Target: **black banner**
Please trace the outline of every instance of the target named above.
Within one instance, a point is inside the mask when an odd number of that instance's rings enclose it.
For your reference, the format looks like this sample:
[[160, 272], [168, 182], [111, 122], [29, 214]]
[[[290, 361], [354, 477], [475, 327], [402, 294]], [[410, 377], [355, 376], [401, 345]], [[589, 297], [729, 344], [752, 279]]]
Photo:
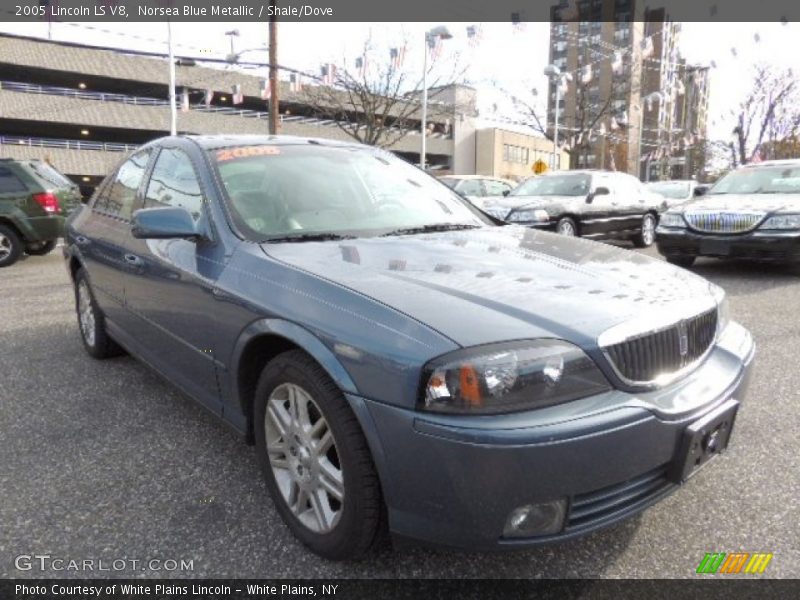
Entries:
[[[5, 20], [13, 22], [48, 20], [64, 21], [115, 22], [162, 21], [187, 22], [268, 21], [273, 12], [280, 21], [297, 22], [419, 22], [436, 21], [459, 22], [539, 22], [555, 20], [577, 20], [594, 21], [615, 20], [619, 9], [617, 0], [599, 2], [583, 0], [494, 0], [490, 2], [475, 0], [462, 1], [444, 0], [371, 0], [278, 0], [274, 8], [268, 0], [13, 0], [4, 4]], [[647, 21], [649, 11], [664, 11], [672, 21], [716, 21], [763, 22], [794, 21], [800, 17], [800, 4], [791, 0], [760, 0], [756, 2], [738, 2], [718, 0], [629, 0], [630, 15], [627, 20]]]
[[507, 580], [472, 579], [452, 580], [223, 580], [118, 580], [106, 579], [84, 580], [75, 579], [55, 580], [0, 580], [0, 599], [9, 600], [230, 600], [334, 598], [338, 600], [359, 600], [428, 599], [457, 600], [501, 598], [511, 600], [533, 598], [569, 600], [583, 598], [600, 599], [643, 598], [652, 599], [701, 598], [705, 600], [731, 600], [750, 598], [768, 599], [798, 597], [800, 590], [800, 580], [776, 580], [733, 577], [700, 578], [687, 580]]

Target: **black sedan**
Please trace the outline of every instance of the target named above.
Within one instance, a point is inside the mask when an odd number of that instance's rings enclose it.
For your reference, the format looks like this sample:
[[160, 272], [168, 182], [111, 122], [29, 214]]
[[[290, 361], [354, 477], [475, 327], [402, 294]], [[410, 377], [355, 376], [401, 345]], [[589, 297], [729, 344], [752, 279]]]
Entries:
[[664, 214], [657, 232], [657, 245], [659, 252], [671, 263], [686, 267], [691, 266], [698, 256], [790, 263], [800, 261], [800, 160], [770, 161], [743, 166], [722, 178], [701, 198], [670, 210]]
[[661, 196], [647, 190], [638, 179], [625, 173], [589, 170], [552, 173], [525, 181], [505, 197], [484, 201], [484, 210], [496, 218], [512, 223], [553, 231], [566, 236], [577, 236], [595, 239], [630, 239], [638, 247], [652, 246], [660, 212], [666, 209], [666, 200]]

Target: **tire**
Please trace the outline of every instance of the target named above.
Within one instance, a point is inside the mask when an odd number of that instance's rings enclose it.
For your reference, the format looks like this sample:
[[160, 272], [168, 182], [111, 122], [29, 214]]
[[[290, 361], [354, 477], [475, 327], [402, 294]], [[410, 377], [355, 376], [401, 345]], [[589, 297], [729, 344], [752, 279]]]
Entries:
[[577, 226], [575, 222], [572, 218], [568, 217], [563, 217], [559, 219], [556, 225], [556, 233], [570, 237], [574, 237], [578, 236], [578, 231]]
[[693, 265], [696, 259], [696, 256], [679, 256], [676, 255], [672, 256], [665, 256], [667, 262], [674, 265], [685, 268], [689, 268]]
[[657, 224], [657, 217], [651, 213], [648, 213], [643, 216], [640, 231], [633, 239], [634, 246], [638, 248], [644, 248], [652, 246], [655, 241], [655, 232]]
[[29, 245], [25, 247], [25, 253], [32, 256], [43, 256], [48, 254], [54, 250], [57, 244], [57, 240], [50, 240], [48, 241]]
[[7, 225], [0, 224], [0, 268], [11, 266], [19, 259], [23, 252], [23, 243], [16, 231]]
[[97, 359], [104, 359], [113, 357], [124, 353], [121, 347], [112, 340], [106, 331], [104, 318], [94, 299], [84, 269], [79, 269], [75, 276], [75, 290], [76, 308], [79, 330], [84, 347], [89, 355]]
[[[254, 406], [254, 426], [257, 457], [276, 508], [294, 535], [316, 554], [331, 560], [358, 559], [379, 544], [384, 528], [384, 509], [379, 481], [367, 443], [359, 424], [338, 387], [315, 361], [301, 350], [292, 350], [276, 357], [266, 365], [257, 384]], [[319, 450], [324, 443], [324, 454]]]

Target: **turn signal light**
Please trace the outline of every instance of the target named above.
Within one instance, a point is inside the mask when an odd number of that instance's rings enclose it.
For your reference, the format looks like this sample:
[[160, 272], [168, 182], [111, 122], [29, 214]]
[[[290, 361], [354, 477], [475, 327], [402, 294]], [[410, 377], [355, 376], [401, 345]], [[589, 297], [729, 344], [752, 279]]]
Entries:
[[56, 196], [51, 192], [44, 192], [40, 193], [33, 194], [33, 198], [48, 214], [55, 214], [60, 212], [60, 205]]

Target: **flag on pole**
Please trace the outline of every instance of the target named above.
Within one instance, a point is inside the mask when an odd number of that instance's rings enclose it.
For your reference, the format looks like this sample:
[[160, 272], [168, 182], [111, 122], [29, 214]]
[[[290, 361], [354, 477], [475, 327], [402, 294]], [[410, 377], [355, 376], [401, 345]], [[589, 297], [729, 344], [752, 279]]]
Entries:
[[649, 58], [653, 54], [654, 50], [652, 39], [648, 36], [643, 39], [640, 45], [641, 49], [642, 58]]
[[760, 145], [755, 151], [750, 161], [751, 164], [755, 164], [760, 163], [763, 161], [763, 156], [762, 158], [761, 152]]
[[609, 167], [611, 171], [617, 171], [616, 167], [614, 155], [614, 151], [610, 152], [610, 156]]
[[188, 112], [190, 108], [189, 92], [185, 87], [182, 91], [181, 100], [181, 112]]
[[210, 106], [214, 96], [214, 91], [211, 89], [207, 89], [205, 92], [205, 98], [204, 98], [207, 109]]
[[235, 84], [232, 88], [232, 102], [234, 105], [243, 104], [244, 98], [241, 88], [241, 84]]
[[428, 43], [428, 47], [430, 54], [432, 60], [437, 60], [441, 56], [442, 50], [443, 45], [441, 36], [436, 35], [427, 37]]
[[328, 85], [328, 86], [333, 85], [336, 79], [336, 66], [330, 63], [321, 66], [321, 76], [323, 84]]
[[300, 74], [292, 73], [290, 76], [290, 92], [300, 92], [302, 89], [302, 85], [301, 78]]
[[481, 42], [483, 38], [482, 25], [471, 25], [467, 27], [467, 31], [468, 45], [472, 48], [476, 48]]
[[581, 83], [585, 84], [590, 83], [593, 77], [593, 73], [591, 64], [587, 64], [582, 68], [581, 79]]
[[364, 78], [366, 74], [367, 70], [367, 60], [366, 56], [365, 56], [355, 58], [355, 67], [358, 72], [359, 78]]
[[271, 87], [269, 79], [262, 79], [260, 82], [260, 95], [263, 100], [269, 100], [271, 96]]
[[681, 79], [677, 79], [676, 82], [676, 89], [677, 95], [682, 96], [685, 94], [685, 86]]
[[392, 68], [396, 70], [400, 69], [403, 65], [406, 47], [405, 46], [398, 48], [390, 48], [390, 59]]
[[621, 51], [615, 51], [613, 60], [611, 64], [612, 72], [617, 75], [623, 72], [623, 60]]
[[521, 14], [518, 12], [512, 12], [511, 15], [511, 20], [513, 32], [514, 34], [526, 32], [527, 26], [521, 19]]

